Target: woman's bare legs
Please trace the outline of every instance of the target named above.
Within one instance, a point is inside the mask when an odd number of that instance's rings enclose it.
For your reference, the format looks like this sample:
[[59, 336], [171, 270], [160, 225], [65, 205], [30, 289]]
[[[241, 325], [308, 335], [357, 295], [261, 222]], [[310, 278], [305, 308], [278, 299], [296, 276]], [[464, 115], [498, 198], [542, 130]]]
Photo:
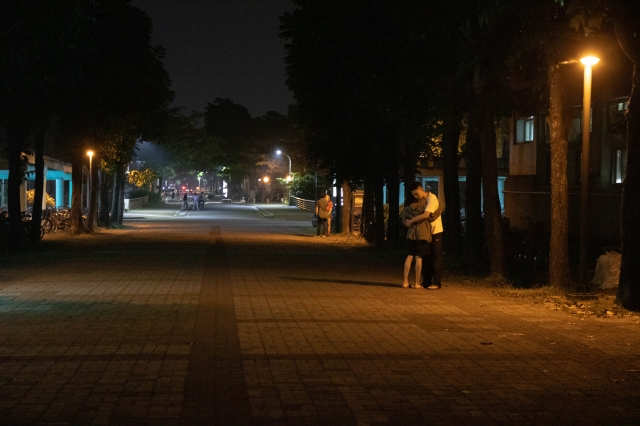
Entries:
[[[406, 288], [410, 287], [408, 280], [409, 275], [414, 256], [408, 255], [405, 261], [404, 266], [404, 276], [403, 287]], [[418, 255], [416, 258], [416, 263], [418, 260], [419, 259], [421, 264], [421, 259]], [[416, 269], [417, 267], [417, 262], [416, 264]]]
[[[416, 283], [414, 287], [415, 288], [423, 288], [421, 284], [422, 276], [422, 257], [420, 256], [416, 256], [415, 270], [416, 278]], [[405, 264], [406, 266], [406, 261]]]

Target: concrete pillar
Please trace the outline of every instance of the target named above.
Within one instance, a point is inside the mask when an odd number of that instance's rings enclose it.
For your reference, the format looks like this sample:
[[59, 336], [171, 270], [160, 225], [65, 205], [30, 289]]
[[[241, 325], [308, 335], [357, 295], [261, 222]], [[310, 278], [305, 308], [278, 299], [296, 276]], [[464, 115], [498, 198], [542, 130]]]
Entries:
[[72, 182], [73, 181], [69, 180], [69, 185], [68, 206], [71, 207], [72, 203], [72, 192], [73, 187]]
[[0, 207], [6, 206], [5, 195], [5, 179], [1, 179], [0, 182]]
[[62, 178], [58, 178], [57, 180], [56, 178], [56, 194], [55, 192], [56, 207], [62, 207], [64, 204], [64, 181]]

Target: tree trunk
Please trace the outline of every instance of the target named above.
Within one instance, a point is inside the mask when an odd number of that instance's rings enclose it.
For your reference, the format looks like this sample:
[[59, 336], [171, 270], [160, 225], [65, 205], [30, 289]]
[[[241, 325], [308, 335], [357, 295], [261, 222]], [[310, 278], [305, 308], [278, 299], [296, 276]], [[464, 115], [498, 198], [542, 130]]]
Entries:
[[87, 230], [92, 233], [97, 222], [98, 202], [98, 190], [99, 186], [98, 171], [98, 165], [99, 163], [95, 157], [89, 161], [92, 161], [90, 172], [90, 204], [89, 211], [87, 217]]
[[462, 252], [462, 241], [460, 217], [460, 197], [458, 175], [458, 149], [460, 133], [460, 119], [457, 117], [452, 117], [444, 121], [443, 128], [442, 144], [443, 148], [443, 170], [444, 200], [446, 207], [444, 214], [444, 220], [445, 232], [444, 236], [447, 249], [447, 255], [449, 259], [460, 259]]
[[347, 181], [342, 183], [343, 199], [343, 206], [341, 219], [342, 223], [342, 232], [348, 233], [352, 232], [351, 221], [352, 207], [353, 193], [351, 188]]
[[[342, 216], [343, 205], [342, 204], [342, 197], [340, 187], [337, 187], [336, 196], [334, 202], [335, 220], [332, 220], [331, 227], [332, 227], [331, 232], [333, 234], [340, 234], [343, 228], [341, 219], [339, 220]], [[337, 179], [336, 182], [340, 182]]]
[[640, 252], [640, 183], [640, 41], [637, 36], [637, 23], [640, 19], [640, 3], [628, 1], [626, 2], [613, 2], [613, 20], [619, 44], [633, 64], [632, 89], [626, 114], [627, 124], [627, 161], [623, 184], [621, 214], [621, 268], [617, 300], [625, 309], [640, 310]]
[[71, 224], [70, 229], [72, 233], [80, 234], [84, 232], [85, 229], [82, 217], [83, 187], [83, 149], [80, 147], [74, 147], [72, 151], [72, 195], [71, 218]]
[[470, 272], [475, 273], [482, 273], [486, 272], [486, 262], [482, 255], [484, 239], [484, 227], [481, 212], [481, 190], [482, 164], [481, 141], [476, 126], [471, 124], [477, 120], [471, 111], [469, 118], [469, 124], [467, 133], [465, 153], [467, 169], [466, 173], [467, 177], [466, 184], [466, 226], [464, 250], [464, 263]]
[[387, 239], [391, 245], [398, 245], [399, 221], [399, 170], [394, 170], [387, 180], [388, 202], [389, 207], [387, 229]]
[[485, 92], [480, 81], [477, 85], [476, 102], [475, 107], [478, 113], [476, 117], [481, 146], [482, 168], [481, 166], [485, 232], [488, 249], [490, 269], [492, 273], [500, 276], [504, 279], [508, 279], [508, 270], [504, 244], [504, 231], [502, 225], [502, 218], [497, 183], [497, 158], [495, 124], [493, 110], [493, 104], [490, 98]]
[[118, 208], [118, 223], [121, 227], [123, 224], [124, 202], [125, 196], [125, 189], [126, 179], [124, 167], [119, 177], [121, 181], [120, 186], [120, 190]]
[[385, 239], [384, 207], [384, 193], [384, 182], [382, 178], [376, 178], [373, 183], [374, 189], [375, 221], [375, 241], [373, 241], [376, 246], [383, 246]]
[[5, 130], [7, 137], [8, 148], [7, 157], [9, 165], [8, 188], [8, 205], [9, 221], [11, 230], [10, 232], [11, 236], [8, 244], [9, 252], [14, 254], [18, 251], [20, 243], [20, 235], [22, 223], [21, 215], [20, 194], [20, 188], [24, 178], [24, 172], [26, 168], [23, 164], [22, 150], [29, 132], [29, 126], [18, 119], [9, 121], [5, 126]]
[[551, 216], [550, 220], [551, 228], [549, 274], [549, 285], [568, 288], [570, 283], [568, 248], [568, 179], [567, 170], [568, 148], [568, 137], [571, 121], [572, 106], [567, 100], [561, 70], [553, 60], [549, 67], [549, 119], [551, 162]]
[[99, 188], [99, 199], [98, 226], [107, 228], [110, 226], [109, 215], [108, 189], [109, 185], [109, 174], [102, 170], [98, 170]]
[[364, 191], [362, 213], [362, 227], [361, 231], [364, 232], [368, 224], [375, 221], [375, 200], [374, 185], [371, 179], [366, 179], [364, 183]]
[[416, 180], [416, 174], [417, 168], [416, 161], [417, 155], [412, 148], [412, 144], [406, 140], [403, 144], [404, 148], [402, 154], [402, 181], [404, 182], [405, 190], [405, 200], [407, 197], [407, 188], [410, 184]]
[[32, 211], [31, 230], [31, 242], [36, 243], [40, 242], [42, 211], [42, 203], [44, 195], [44, 145], [46, 128], [44, 123], [39, 123], [36, 130], [34, 139], [35, 161], [35, 181], [34, 198]]
[[118, 225], [118, 208], [120, 196], [121, 186], [120, 172], [121, 168], [120, 166], [116, 166], [113, 175], [113, 184], [112, 199], [110, 217], [110, 223], [112, 227]]

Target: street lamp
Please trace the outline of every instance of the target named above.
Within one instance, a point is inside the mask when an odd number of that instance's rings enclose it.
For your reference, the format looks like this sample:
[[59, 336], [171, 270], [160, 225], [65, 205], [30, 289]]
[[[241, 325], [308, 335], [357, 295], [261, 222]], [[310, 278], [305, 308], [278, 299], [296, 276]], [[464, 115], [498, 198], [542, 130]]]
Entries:
[[90, 160], [90, 177], [91, 175], [92, 159], [93, 153], [94, 155], [93, 151], [89, 150], [88, 152], [87, 150], [87, 155], [89, 156]]
[[[280, 150], [277, 150], [276, 153], [278, 155], [285, 155], [289, 160], [289, 171], [288, 175], [286, 179], [287, 183], [290, 183], [292, 179], [291, 170], [291, 160], [290, 156], [284, 153]], [[291, 190], [288, 188], [287, 188], [289, 193], [288, 196], [289, 200], [286, 201], [289, 202], [291, 197]]]
[[288, 175], [291, 176], [291, 159], [288, 155], [284, 153], [280, 150], [277, 150], [276, 153], [278, 155], [285, 155], [289, 160], [289, 170]]
[[590, 160], [589, 162], [590, 146], [591, 118], [591, 97], [592, 75], [592, 66], [598, 63], [600, 59], [592, 56], [588, 56], [579, 60], [584, 66], [584, 83], [583, 106], [582, 139], [581, 175], [581, 197], [580, 220], [580, 260], [579, 281], [585, 290], [586, 286], [585, 277], [587, 252], [587, 241], [588, 233], [587, 212]]
[[90, 159], [89, 168], [88, 191], [87, 189], [87, 204], [88, 208], [91, 208], [90, 203], [91, 192], [92, 176], [92, 157], [94, 153], [92, 150], [87, 151], [87, 153]]
[[263, 178], [259, 178], [257, 182], [261, 182], [260, 191], [261, 196], [260, 198], [262, 203], [266, 202], [267, 204], [269, 201], [268, 199], [267, 186], [270, 180], [268, 176], [264, 176]]

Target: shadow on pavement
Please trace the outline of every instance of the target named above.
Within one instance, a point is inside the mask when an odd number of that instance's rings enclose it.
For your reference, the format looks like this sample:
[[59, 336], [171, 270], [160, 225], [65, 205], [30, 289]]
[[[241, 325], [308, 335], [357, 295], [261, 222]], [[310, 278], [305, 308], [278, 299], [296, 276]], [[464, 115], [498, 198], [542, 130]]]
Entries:
[[383, 283], [377, 282], [366, 281], [348, 280], [324, 279], [307, 278], [291, 277], [278, 277], [282, 279], [303, 281], [322, 282], [330, 283], [349, 284], [368, 286], [391, 287], [399, 288], [398, 284]]

